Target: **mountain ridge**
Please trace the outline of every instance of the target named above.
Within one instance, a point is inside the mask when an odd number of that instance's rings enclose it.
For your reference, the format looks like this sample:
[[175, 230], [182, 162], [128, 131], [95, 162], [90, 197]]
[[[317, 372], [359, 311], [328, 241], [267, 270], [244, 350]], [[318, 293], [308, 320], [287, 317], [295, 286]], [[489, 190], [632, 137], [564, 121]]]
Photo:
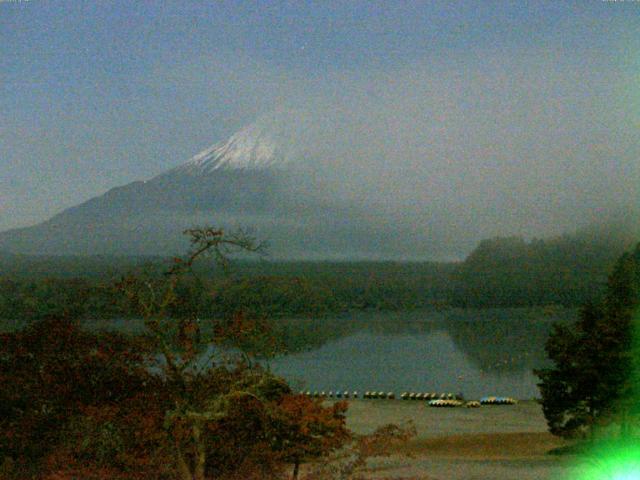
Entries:
[[299, 122], [289, 131], [280, 113], [274, 120], [263, 119], [242, 129], [224, 141], [205, 149], [180, 165], [145, 181], [136, 181], [113, 188], [76, 206], [71, 207], [36, 225], [0, 232], [0, 250], [15, 253], [61, 255], [92, 255], [96, 254], [157, 255], [181, 253], [188, 245], [180, 232], [195, 225], [213, 224], [227, 229], [240, 227], [254, 231], [256, 236], [269, 242], [273, 256], [296, 258], [390, 258], [414, 256], [415, 225], [400, 228], [381, 213], [333, 197], [324, 190], [318, 178], [311, 174], [310, 157], [303, 154], [307, 145], [298, 132], [305, 129], [304, 122]]

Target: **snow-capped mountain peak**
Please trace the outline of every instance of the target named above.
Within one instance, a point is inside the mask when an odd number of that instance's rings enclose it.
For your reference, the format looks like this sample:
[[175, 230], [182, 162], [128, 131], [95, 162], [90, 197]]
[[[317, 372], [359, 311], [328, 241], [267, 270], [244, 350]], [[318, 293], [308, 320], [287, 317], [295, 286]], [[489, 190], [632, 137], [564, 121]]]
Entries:
[[217, 143], [195, 155], [189, 161], [173, 170], [183, 173], [198, 174], [208, 174], [220, 169], [235, 169], [250, 170], [284, 168], [295, 162], [301, 161], [302, 153], [300, 149], [302, 142], [297, 133], [299, 125], [292, 121], [289, 114], [285, 118], [281, 115], [264, 117], [252, 124], [245, 127], [224, 141]]

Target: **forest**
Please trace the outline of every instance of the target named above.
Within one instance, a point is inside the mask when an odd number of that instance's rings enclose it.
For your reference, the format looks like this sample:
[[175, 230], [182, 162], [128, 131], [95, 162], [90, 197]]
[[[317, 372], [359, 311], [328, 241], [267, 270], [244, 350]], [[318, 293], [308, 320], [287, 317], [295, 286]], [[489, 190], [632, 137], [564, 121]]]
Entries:
[[[461, 307], [466, 308], [525, 307], [548, 306], [578, 307], [603, 292], [609, 271], [617, 258], [629, 245], [621, 235], [587, 235], [583, 233], [529, 241], [514, 236], [484, 240], [461, 262], [305, 262], [242, 258], [233, 261], [230, 275], [222, 268], [209, 265], [197, 265], [194, 277], [180, 283], [176, 293], [184, 304], [189, 304], [204, 316], [213, 317], [230, 313], [240, 308], [251, 313], [272, 317], [318, 316], [360, 310], [396, 311], [429, 308]], [[117, 280], [131, 271], [158, 276], [172, 259], [156, 257], [49, 257], [5, 255], [0, 256], [0, 319], [25, 321], [47, 317], [53, 314], [81, 318], [132, 318], [136, 313], [127, 309], [114, 289]]]

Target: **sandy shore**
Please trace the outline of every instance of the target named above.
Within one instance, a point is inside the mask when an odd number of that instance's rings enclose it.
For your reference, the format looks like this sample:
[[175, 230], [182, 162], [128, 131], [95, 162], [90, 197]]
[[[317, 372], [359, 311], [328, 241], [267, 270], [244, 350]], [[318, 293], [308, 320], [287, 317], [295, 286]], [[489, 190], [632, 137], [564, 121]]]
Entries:
[[437, 480], [478, 480], [493, 479], [526, 480], [565, 479], [573, 468], [569, 459], [547, 454], [549, 450], [563, 445], [562, 441], [549, 434], [540, 406], [531, 400], [511, 406], [486, 406], [476, 409], [457, 408], [447, 409], [431, 408], [421, 401], [381, 400], [351, 400], [347, 420], [350, 428], [357, 433], [369, 433], [381, 425], [412, 420], [417, 429], [417, 437], [392, 457], [373, 461], [367, 474], [368, 478], [415, 478]]

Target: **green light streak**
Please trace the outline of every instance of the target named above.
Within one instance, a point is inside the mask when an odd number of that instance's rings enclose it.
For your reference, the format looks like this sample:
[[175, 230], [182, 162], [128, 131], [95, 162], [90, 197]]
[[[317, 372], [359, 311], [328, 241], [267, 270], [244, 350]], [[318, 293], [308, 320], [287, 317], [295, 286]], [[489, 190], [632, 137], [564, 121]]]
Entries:
[[592, 447], [585, 454], [580, 456], [577, 469], [573, 476], [565, 480], [640, 480], [640, 437], [637, 428], [640, 415], [640, 308], [636, 308], [631, 319], [632, 342], [630, 351], [628, 384], [625, 390], [625, 397], [619, 403], [619, 409], [628, 412], [624, 417], [631, 427], [626, 436], [622, 436], [612, 439], [610, 431], [605, 434], [606, 438], [595, 441]]
[[578, 470], [582, 472], [578, 478], [578, 480], [640, 480], [640, 444], [637, 442], [624, 443], [620, 442], [601, 444], [595, 448], [585, 457], [583, 466]]

